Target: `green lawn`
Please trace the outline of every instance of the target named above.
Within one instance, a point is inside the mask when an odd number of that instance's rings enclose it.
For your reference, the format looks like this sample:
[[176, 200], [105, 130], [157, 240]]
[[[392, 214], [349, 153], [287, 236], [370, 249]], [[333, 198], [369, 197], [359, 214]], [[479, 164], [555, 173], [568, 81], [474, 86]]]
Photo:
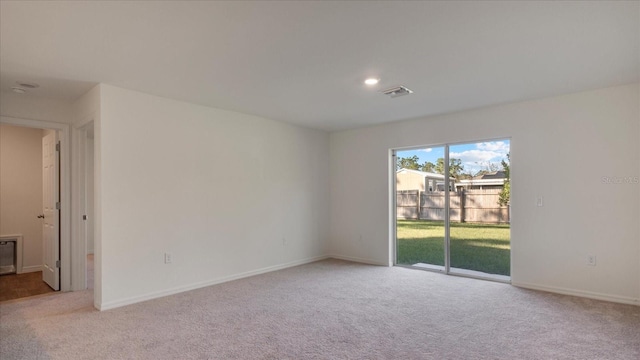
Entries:
[[[481, 224], [459, 223], [451, 222], [451, 267], [480, 271], [493, 274], [510, 275], [510, 224]], [[444, 266], [444, 250], [443, 246], [444, 232], [444, 223], [440, 221], [412, 220], [397, 220], [398, 255], [397, 264], [407, 264], [424, 263]]]

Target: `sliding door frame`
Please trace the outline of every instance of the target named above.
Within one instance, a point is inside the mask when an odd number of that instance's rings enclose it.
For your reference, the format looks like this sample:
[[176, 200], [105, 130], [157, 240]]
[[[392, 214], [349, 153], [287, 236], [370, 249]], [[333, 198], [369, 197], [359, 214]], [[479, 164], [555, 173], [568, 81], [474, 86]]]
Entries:
[[511, 153], [511, 144], [512, 140], [510, 136], [504, 136], [487, 139], [453, 142], [442, 144], [435, 144], [418, 146], [400, 147], [390, 149], [390, 170], [389, 174], [390, 186], [390, 245], [392, 258], [390, 262], [393, 266], [397, 266], [434, 272], [455, 276], [479, 279], [511, 284], [511, 280], [507, 281], [489, 276], [480, 276], [451, 272], [450, 257], [450, 176], [444, 176], [444, 188], [445, 192], [444, 207], [444, 271], [434, 269], [418, 268], [410, 265], [398, 264], [397, 214], [397, 180], [396, 176], [397, 152], [402, 151], [432, 148], [444, 148], [444, 173], [449, 175], [449, 160], [450, 162], [449, 152], [450, 146], [508, 140]]
[[449, 145], [445, 143], [444, 148], [444, 191], [444, 253], [445, 274], [450, 274], [450, 223], [450, 182], [449, 155]]
[[[397, 266], [411, 268], [417, 268], [413, 266], [404, 264], [398, 264], [397, 217], [397, 180], [396, 176], [397, 152], [401, 151], [416, 150], [428, 148], [443, 148], [445, 163], [445, 173], [449, 173], [448, 154], [448, 144], [436, 145], [430, 145], [403, 147], [394, 148], [390, 149], [390, 171], [389, 175], [390, 191], [390, 202], [391, 206], [390, 211], [390, 238], [389, 236], [392, 252], [392, 258], [390, 262], [393, 266]], [[432, 269], [423, 269], [429, 271], [448, 274], [450, 268], [448, 252], [449, 213], [445, 210], [444, 218], [445, 232], [443, 241], [444, 247], [444, 270]], [[445, 176], [444, 188], [448, 189], [449, 183], [449, 178]], [[445, 203], [449, 202], [449, 195], [447, 190], [445, 193]], [[444, 208], [449, 208], [446, 203]]]

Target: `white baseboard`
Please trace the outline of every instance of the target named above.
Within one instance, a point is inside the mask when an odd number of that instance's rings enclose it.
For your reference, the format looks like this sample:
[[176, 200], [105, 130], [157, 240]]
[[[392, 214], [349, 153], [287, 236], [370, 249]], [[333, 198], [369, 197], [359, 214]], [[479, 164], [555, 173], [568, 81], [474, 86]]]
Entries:
[[26, 273], [42, 271], [42, 265], [36, 265], [34, 266], [23, 266], [21, 271], [18, 273]]
[[580, 297], [625, 304], [640, 306], [640, 299], [638, 298], [599, 293], [565, 288], [556, 287], [543, 285], [512, 281], [512, 285], [518, 287], [549, 292]]
[[191, 284], [170, 289], [114, 301], [98, 304], [98, 310], [103, 311], [150, 300], [167, 296], [188, 291], [210, 286], [244, 278], [292, 267], [327, 259], [330, 256], [317, 256], [283, 264], [266, 267], [220, 278], [208, 281]]
[[354, 262], [362, 263], [371, 265], [384, 266], [389, 266], [389, 264], [374, 260], [356, 257], [345, 256], [341, 255], [329, 255], [328, 257], [336, 259]]

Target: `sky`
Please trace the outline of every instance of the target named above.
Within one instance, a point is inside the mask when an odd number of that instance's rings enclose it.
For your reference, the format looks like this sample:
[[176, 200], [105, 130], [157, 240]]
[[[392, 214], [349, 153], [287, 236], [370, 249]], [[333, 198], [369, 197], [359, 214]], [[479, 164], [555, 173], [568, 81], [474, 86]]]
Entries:
[[[465, 173], [470, 173], [474, 175], [481, 170], [488, 170], [491, 163], [495, 165], [502, 170], [501, 161], [506, 160], [510, 147], [510, 141], [507, 139], [495, 141], [463, 144], [450, 146], [450, 158], [454, 158], [461, 159]], [[419, 158], [418, 164], [422, 164], [426, 161], [436, 163], [438, 158], [444, 157], [444, 147], [434, 147], [432, 148], [426, 148], [410, 150], [397, 151], [397, 158], [410, 157], [417, 155]]]

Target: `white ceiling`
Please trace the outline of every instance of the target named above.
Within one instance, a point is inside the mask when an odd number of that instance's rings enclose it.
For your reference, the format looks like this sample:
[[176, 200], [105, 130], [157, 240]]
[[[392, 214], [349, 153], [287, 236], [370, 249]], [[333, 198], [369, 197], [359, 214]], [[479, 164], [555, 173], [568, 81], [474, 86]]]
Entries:
[[[24, 95], [50, 97], [70, 102], [100, 82], [152, 94], [327, 130], [338, 130], [429, 115], [640, 81], [640, 2], [514, 2], [333, 2], [265, 2], [32, 2], [2, 1], [0, 11], [0, 89], [7, 92], [18, 81], [35, 81], [42, 86]], [[405, 85], [416, 93], [392, 99], [378, 92], [394, 85]], [[371, 89], [362, 83], [369, 76], [381, 77], [381, 83]]]

